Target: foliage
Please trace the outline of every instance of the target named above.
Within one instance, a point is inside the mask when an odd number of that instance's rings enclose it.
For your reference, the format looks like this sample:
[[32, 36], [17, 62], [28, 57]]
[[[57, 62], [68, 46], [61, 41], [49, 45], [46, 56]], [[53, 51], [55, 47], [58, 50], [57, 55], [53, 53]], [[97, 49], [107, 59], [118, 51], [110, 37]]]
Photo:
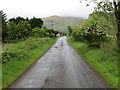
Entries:
[[71, 35], [74, 39], [74, 40], [83, 42], [84, 40], [83, 39], [83, 35], [84, 29], [83, 31], [84, 23], [83, 22], [79, 22], [81, 23], [73, 27], [73, 30]]
[[71, 34], [73, 30], [69, 25], [68, 28], [69, 35], [71, 35]]
[[26, 18], [26, 19], [22, 17], [19, 16], [15, 18], [11, 18], [10, 17], [9, 22], [15, 22], [13, 23], [18, 24], [23, 21], [28, 21], [31, 26], [31, 28], [33, 28], [37, 27], [42, 28], [43, 22], [40, 18], [36, 18], [34, 17], [29, 20], [29, 18]]
[[22, 21], [23, 21], [27, 20], [22, 17], [19, 16], [15, 18], [11, 18], [10, 17], [9, 22], [15, 22], [13, 23], [18, 24]]
[[32, 35], [36, 37], [43, 37], [47, 36], [47, 34], [45, 30], [37, 27], [35, 28], [33, 28], [32, 31]]
[[52, 29], [50, 29], [44, 28], [46, 32], [47, 32], [49, 37], [56, 37], [56, 36], [58, 33], [59, 32]]
[[[99, 23], [99, 25], [103, 31], [109, 35], [116, 35], [117, 31], [116, 20], [115, 22], [114, 15], [112, 13], [102, 12], [103, 11], [99, 11], [97, 12], [93, 12], [93, 13], [89, 15], [89, 19], [91, 19], [97, 23], [98, 25]], [[98, 19], [98, 17], [99, 17], [99, 18]]]
[[24, 39], [28, 36], [29, 36], [31, 32], [31, 28], [30, 24], [26, 21], [22, 21], [17, 24], [13, 23], [15, 22], [10, 22], [8, 25], [8, 40], [13, 39], [11, 40], [15, 39], [14, 40]]
[[5, 17], [7, 17], [6, 13], [5, 13], [2, 11], [0, 11], [0, 15], [2, 18], [1, 17], [2, 21], [2, 41], [6, 40], [8, 35], [7, 32], [8, 28], [7, 30], [7, 18]]
[[118, 0], [111, 0], [113, 1], [109, 0], [108, 0], [105, 2], [102, 0], [101, 2], [97, 2], [98, 1], [100, 0], [92, 0], [96, 2], [98, 3], [96, 10], [97, 11], [101, 11], [109, 13], [112, 13], [114, 17], [114, 20], [116, 20], [117, 32], [116, 37], [117, 41], [118, 45], [117, 43], [118, 50], [118, 54], [120, 55], [120, 1]]
[[21, 38], [25, 38], [25, 37], [30, 35], [31, 33], [31, 28], [30, 24], [26, 21], [21, 21], [17, 26], [19, 33], [20, 31], [19, 37]]
[[75, 29], [72, 34], [72, 36], [73, 36], [75, 40], [81, 41], [88, 44], [90, 46], [98, 47], [99, 48], [102, 43], [108, 41], [107, 33], [106, 35], [104, 31], [103, 32], [104, 28], [104, 22], [103, 24], [96, 19], [96, 17], [98, 13], [95, 13], [91, 14], [88, 20], [87, 19], [85, 23], [80, 22], [82, 23], [79, 24], [81, 25], [75, 26], [79, 28], [73, 28]]
[[112, 2], [101, 2], [103, 1], [97, 3], [97, 7], [95, 7], [95, 11], [98, 11], [96, 12], [101, 11], [102, 11], [110, 13], [113, 12], [114, 9], [113, 6]]
[[77, 41], [79, 41], [83, 42], [84, 41], [83, 36], [83, 30], [81, 29], [79, 30], [74, 30], [72, 34], [73, 38]]
[[83, 41], [91, 46], [94, 46], [99, 48], [100, 46], [103, 42], [107, 42], [108, 41], [107, 36], [103, 31], [101, 27], [100, 27], [98, 23], [92, 20], [88, 20], [85, 25], [84, 31], [83, 34], [83, 39], [86, 41]]
[[58, 33], [59, 32], [52, 29], [42, 28], [43, 22], [40, 18], [37, 18], [33, 17], [33, 18], [29, 20], [29, 18], [24, 19], [23, 17], [15, 17], [17, 18], [13, 18], [9, 19], [9, 23], [7, 25], [6, 23], [8, 30], [6, 33], [8, 36], [7, 35], [7, 40], [5, 40], [5, 42], [9, 42], [12, 41], [10, 42], [17, 40], [23, 41], [27, 38], [32, 36], [37, 37], [56, 37], [56, 36]]
[[58, 33], [59, 32], [52, 29], [42, 28], [42, 29], [37, 27], [35, 28], [33, 28], [32, 31], [32, 35], [36, 37], [56, 37], [56, 36]]
[[37, 18], [33, 17], [33, 18], [29, 20], [29, 24], [30, 24], [32, 29], [36, 27], [42, 28], [43, 22], [40, 18]]

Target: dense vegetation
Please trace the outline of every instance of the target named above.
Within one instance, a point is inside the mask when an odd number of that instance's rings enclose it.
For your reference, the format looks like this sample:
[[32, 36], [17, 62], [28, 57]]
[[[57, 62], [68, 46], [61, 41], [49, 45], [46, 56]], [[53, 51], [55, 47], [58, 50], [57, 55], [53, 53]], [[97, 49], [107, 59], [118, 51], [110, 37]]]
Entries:
[[[109, 6], [109, 10], [114, 8], [110, 8], [112, 7], [112, 3], [104, 3], [100, 2], [97, 7], [96, 7], [94, 12], [93, 13], [89, 15], [89, 17], [85, 22], [81, 22], [80, 24], [73, 27], [67, 27], [69, 28], [69, 32], [71, 37], [68, 40], [71, 45], [79, 52], [81, 56], [93, 66], [103, 77], [112, 87], [118, 87], [118, 77], [119, 79], [118, 72], [119, 52], [117, 33], [118, 33], [117, 29], [117, 22], [115, 18], [115, 16], [113, 12], [107, 10]], [[101, 6], [99, 5], [104, 4]], [[103, 6], [105, 7], [102, 7]]]
[[3, 65], [2, 63], [2, 86], [3, 88], [7, 88], [10, 85], [24, 72], [36, 61], [37, 61], [44, 52], [54, 44], [56, 40], [51, 38], [47, 39], [49, 38], [30, 38], [26, 40], [27, 41], [16, 43], [17, 44], [13, 44], [5, 48], [2, 52], [2, 56], [3, 56], [2, 61]]
[[[12, 18], [7, 21], [6, 20], [6, 14], [1, 11], [1, 15], [3, 19], [2, 28], [3, 35], [2, 36], [2, 41], [5, 42], [12, 42], [16, 40], [16, 41], [20, 40], [24, 41], [25, 40], [29, 37], [37, 37], [35, 36], [40, 37], [55, 37], [58, 33], [59, 32], [52, 29], [50, 29], [43, 27], [43, 22], [40, 18], [36, 18], [34, 17], [30, 19], [28, 18], [24, 19], [26, 18], [20, 17]], [[37, 30], [39, 31], [34, 31]]]

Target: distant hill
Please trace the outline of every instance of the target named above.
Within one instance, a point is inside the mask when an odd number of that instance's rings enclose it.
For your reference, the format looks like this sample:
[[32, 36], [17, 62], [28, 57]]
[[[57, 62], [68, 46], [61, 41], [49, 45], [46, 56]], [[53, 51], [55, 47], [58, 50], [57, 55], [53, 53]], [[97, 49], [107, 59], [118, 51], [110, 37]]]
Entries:
[[86, 19], [79, 17], [66, 17], [54, 16], [50, 16], [52, 17], [42, 18], [42, 19], [44, 22], [44, 26], [48, 28], [52, 28], [52, 22], [53, 24], [53, 28], [58, 31], [61, 32], [68, 32], [67, 27], [68, 26], [72, 26], [76, 25], [80, 23], [80, 21], [85, 21]]

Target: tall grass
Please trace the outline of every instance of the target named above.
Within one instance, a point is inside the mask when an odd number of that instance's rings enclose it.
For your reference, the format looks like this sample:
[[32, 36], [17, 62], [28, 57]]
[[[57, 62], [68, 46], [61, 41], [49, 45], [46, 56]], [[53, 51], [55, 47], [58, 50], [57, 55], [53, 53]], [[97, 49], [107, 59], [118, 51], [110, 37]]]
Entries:
[[118, 88], [118, 58], [117, 54], [114, 50], [110, 49], [101, 49], [88, 47], [86, 44], [79, 42], [75, 41], [71, 38], [68, 38], [68, 42], [74, 47], [72, 48], [75, 48], [78, 52], [88, 63], [92, 65], [101, 76], [113, 87], [116, 88]]
[[24, 72], [36, 61], [38, 60], [43, 53], [54, 44], [56, 40], [54, 39], [38, 38], [29, 38], [29, 39], [23, 42], [14, 44], [9, 46], [3, 50], [3, 54], [2, 57], [3, 55], [2, 63], [3, 61], [2, 66], [3, 67], [2, 70], [3, 70], [2, 75], [2, 88], [6, 88], [10, 85]]

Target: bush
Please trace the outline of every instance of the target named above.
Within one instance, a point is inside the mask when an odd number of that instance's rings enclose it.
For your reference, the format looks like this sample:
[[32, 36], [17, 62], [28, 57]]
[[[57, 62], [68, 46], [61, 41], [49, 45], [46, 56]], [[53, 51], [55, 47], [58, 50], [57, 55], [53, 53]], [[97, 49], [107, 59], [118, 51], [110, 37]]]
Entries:
[[32, 29], [37, 27], [42, 28], [43, 22], [44, 21], [39, 18], [37, 18], [33, 17], [33, 18], [29, 20], [29, 24], [30, 24]]
[[26, 21], [21, 21], [20, 23], [16, 24], [14, 22], [10, 22], [8, 25], [8, 40], [15, 40], [24, 39], [29, 36], [31, 32], [31, 28], [30, 24]]
[[77, 41], [82, 41], [80, 42], [84, 41], [83, 38], [83, 34], [82, 29], [80, 30], [76, 31], [78, 30], [74, 30], [72, 34], [73, 38]]
[[43, 37], [47, 36], [47, 34], [45, 30], [37, 27], [35, 28], [33, 28], [32, 31], [32, 35], [36, 37]]
[[103, 31], [101, 27], [100, 27], [98, 23], [90, 19], [91, 20], [85, 21], [87, 22], [78, 29], [79, 30], [74, 30], [72, 34], [72, 35], [74, 39], [85, 43], [89, 45], [90, 46], [94, 47], [98, 47], [99, 48], [102, 43], [105, 42], [109, 41], [107, 36]]
[[33, 29], [32, 30], [32, 36], [39, 37], [48, 37], [53, 38], [51, 37], [56, 37], [56, 36], [58, 33], [59, 32], [52, 29], [42, 28], [42, 29], [37, 27]]
[[104, 30], [101, 30], [101, 27], [97, 26], [98, 24], [94, 22], [91, 22], [91, 25], [88, 25], [86, 29], [85, 27], [83, 34], [83, 37], [85, 41], [85, 43], [89, 44], [89, 46], [98, 47], [99, 48], [102, 43], [108, 41], [106, 34], [102, 31]]
[[[16, 43], [14, 46], [14, 44], [3, 50], [2, 55], [2, 63], [6, 63], [10, 61], [11, 60], [19, 59], [17, 60], [22, 59], [28, 54], [26, 53], [30, 51], [37, 48], [39, 44], [47, 42], [49, 39], [48, 40], [43, 38], [42, 39], [38, 38], [30, 38], [28, 39], [24, 42], [20, 43]], [[25, 52], [26, 50], [27, 52]]]
[[68, 28], [69, 34], [70, 36], [73, 30], [70, 26], [66, 27]]

